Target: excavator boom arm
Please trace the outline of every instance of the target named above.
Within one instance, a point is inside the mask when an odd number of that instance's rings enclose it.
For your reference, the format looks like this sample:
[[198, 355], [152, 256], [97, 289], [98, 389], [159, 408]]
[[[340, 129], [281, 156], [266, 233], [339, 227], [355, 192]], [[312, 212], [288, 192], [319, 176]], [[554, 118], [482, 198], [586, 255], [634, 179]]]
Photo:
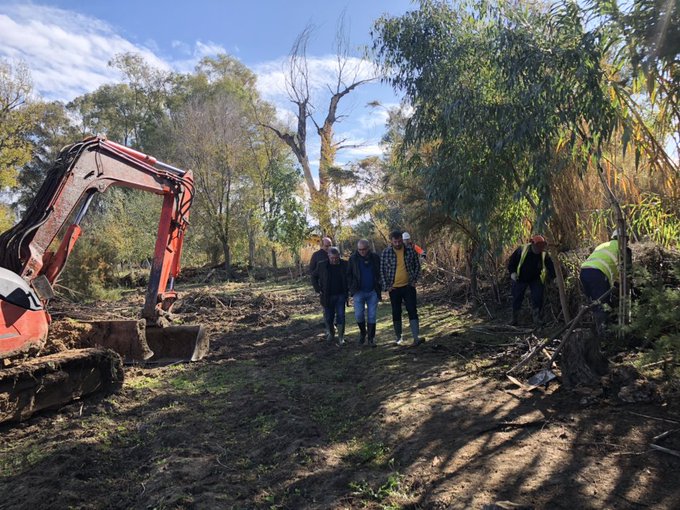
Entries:
[[[134, 188], [164, 196], [156, 244], [143, 314], [145, 318], [153, 320], [170, 308], [176, 297], [173, 288], [174, 280], [180, 269], [180, 256], [194, 190], [192, 174], [160, 162], [154, 158], [101, 137], [92, 137], [63, 149], [49, 175], [23, 219], [14, 227], [0, 236], [0, 265], [18, 274], [45, 300], [50, 298], [51, 286], [61, 272], [80, 233], [80, 223], [95, 193], [105, 191], [111, 186]], [[53, 253], [46, 251], [68, 221], [78, 204], [82, 204], [74, 222], [68, 228], [58, 249]]]

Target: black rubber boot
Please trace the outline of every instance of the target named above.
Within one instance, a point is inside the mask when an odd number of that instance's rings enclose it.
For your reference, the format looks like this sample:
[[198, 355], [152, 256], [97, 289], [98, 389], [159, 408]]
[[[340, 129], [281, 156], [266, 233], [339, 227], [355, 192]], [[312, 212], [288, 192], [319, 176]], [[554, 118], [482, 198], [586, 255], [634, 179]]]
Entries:
[[517, 326], [519, 322], [519, 310], [512, 310], [512, 318], [510, 324], [510, 325], [515, 326]]
[[361, 322], [356, 324], [358, 325], [360, 332], [360, 337], [358, 341], [358, 345], [362, 345], [365, 343], [367, 335], [366, 324], [365, 322]]
[[402, 325], [401, 321], [397, 322], [393, 322], [393, 326], [395, 334], [395, 342], [398, 346], [402, 344]]
[[376, 325], [374, 322], [373, 324], [369, 323], [368, 326], [368, 344], [372, 347], [376, 347], [375, 337], [376, 333]]
[[411, 331], [413, 340], [413, 345], [416, 346], [420, 345], [424, 341], [420, 338], [419, 333], [419, 321], [418, 319], [414, 319], [409, 321]]
[[532, 308], [532, 320], [534, 327], [538, 327], [542, 326], [541, 311], [540, 309], [536, 308]]
[[335, 337], [335, 329], [333, 325], [328, 323], [329, 322], [325, 322], [326, 340], [327, 343], [331, 343], [334, 341]]
[[344, 322], [343, 324], [338, 324], [337, 327], [337, 345], [340, 346], [344, 345], [345, 341], [344, 340], [345, 326]]

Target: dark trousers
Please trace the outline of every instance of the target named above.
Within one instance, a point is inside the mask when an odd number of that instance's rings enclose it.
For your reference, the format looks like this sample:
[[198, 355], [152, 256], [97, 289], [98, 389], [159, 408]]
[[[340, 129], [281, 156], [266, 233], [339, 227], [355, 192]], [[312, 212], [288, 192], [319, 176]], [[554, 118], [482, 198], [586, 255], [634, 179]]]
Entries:
[[[611, 287], [608, 280], [604, 273], [597, 269], [593, 268], [582, 268], [580, 274], [580, 280], [585, 294], [589, 299], [593, 301], [598, 299], [606, 293]], [[592, 309], [595, 320], [597, 325], [602, 325], [606, 323], [608, 315], [602, 306], [598, 305]], [[603, 304], [611, 305], [611, 294], [602, 300]]]
[[544, 285], [539, 278], [530, 282], [513, 281], [511, 291], [513, 300], [512, 301], [512, 307], [513, 311], [519, 311], [522, 305], [527, 287], [530, 288], [532, 308], [541, 310], [543, 305]]
[[389, 293], [392, 311], [392, 315], [393, 323], [401, 323], [402, 309], [402, 302], [403, 302], [408, 312], [409, 320], [418, 320], [417, 309], [417, 295], [415, 287], [408, 285], [407, 286], [395, 288]]
[[327, 325], [332, 328], [334, 323], [339, 326], [345, 324], [345, 308], [347, 297], [344, 293], [337, 295], [333, 295], [329, 296], [329, 306], [324, 306], [324, 319]]

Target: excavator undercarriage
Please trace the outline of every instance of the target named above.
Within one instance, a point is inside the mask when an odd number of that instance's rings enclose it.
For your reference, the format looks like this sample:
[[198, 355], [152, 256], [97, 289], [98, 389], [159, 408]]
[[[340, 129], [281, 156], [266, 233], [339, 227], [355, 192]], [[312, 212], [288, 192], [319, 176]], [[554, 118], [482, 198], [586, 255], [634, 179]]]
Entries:
[[[173, 326], [168, 319], [177, 296], [174, 283], [180, 269], [181, 250], [194, 190], [191, 172], [178, 169], [134, 150], [99, 137], [91, 137], [63, 149], [22, 220], [0, 236], [0, 422], [25, 419], [38, 410], [56, 407], [98, 391], [116, 391], [123, 383], [123, 363], [159, 363], [200, 360], [208, 351], [208, 339], [201, 326]], [[103, 192], [111, 185], [134, 188], [164, 196], [149, 284], [141, 317], [112, 321], [71, 322], [77, 340], [61, 351], [43, 355], [51, 321], [47, 308], [54, 295], [53, 286], [64, 267], [81, 231], [80, 224], [95, 194]], [[59, 236], [61, 240], [56, 250], [48, 251]], [[75, 219], [67, 225], [76, 210]]]

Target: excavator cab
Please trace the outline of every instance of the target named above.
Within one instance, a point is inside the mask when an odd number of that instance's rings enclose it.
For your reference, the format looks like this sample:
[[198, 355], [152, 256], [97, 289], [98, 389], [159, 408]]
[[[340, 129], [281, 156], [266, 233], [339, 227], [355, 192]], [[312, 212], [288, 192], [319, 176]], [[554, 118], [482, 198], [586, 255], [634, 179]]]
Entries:
[[[10, 360], [31, 358], [31, 373], [37, 373], [36, 364], [41, 364], [39, 353], [46, 341], [51, 320], [47, 307], [54, 294], [52, 287], [63, 269], [81, 232], [80, 224], [95, 194], [104, 192], [111, 186], [134, 188], [164, 196], [150, 276], [141, 317], [117, 321], [94, 321], [82, 323], [82, 352], [72, 353], [83, 378], [83, 387], [96, 387], [87, 371], [87, 360], [96, 358], [102, 373], [110, 372], [118, 383], [122, 382], [122, 369], [105, 366], [112, 358], [100, 351], [111, 349], [127, 362], [199, 361], [208, 351], [208, 339], [201, 326], [174, 326], [171, 322], [171, 308], [177, 297], [173, 284], [180, 271], [181, 251], [194, 193], [193, 174], [161, 162], [152, 157], [101, 137], [91, 137], [63, 149], [25, 215], [14, 227], [0, 235], [0, 367], [13, 364]], [[35, 400], [36, 395], [7, 397], [1, 394], [4, 386], [15, 388], [22, 372], [16, 363], [12, 370], [0, 369], [0, 400], [14, 402], [6, 416], [25, 417], [27, 412], [20, 404], [21, 399]], [[65, 232], [57, 249], [53, 253], [47, 249], [61, 231]], [[66, 227], [76, 208], [75, 220]], [[80, 383], [73, 388], [76, 393], [82, 390]], [[0, 405], [0, 423], [5, 418]], [[42, 368], [50, 380], [49, 370]], [[95, 350], [89, 354], [83, 354], [88, 349]], [[109, 380], [99, 386], [111, 385]], [[68, 358], [69, 352], [60, 355]]]

